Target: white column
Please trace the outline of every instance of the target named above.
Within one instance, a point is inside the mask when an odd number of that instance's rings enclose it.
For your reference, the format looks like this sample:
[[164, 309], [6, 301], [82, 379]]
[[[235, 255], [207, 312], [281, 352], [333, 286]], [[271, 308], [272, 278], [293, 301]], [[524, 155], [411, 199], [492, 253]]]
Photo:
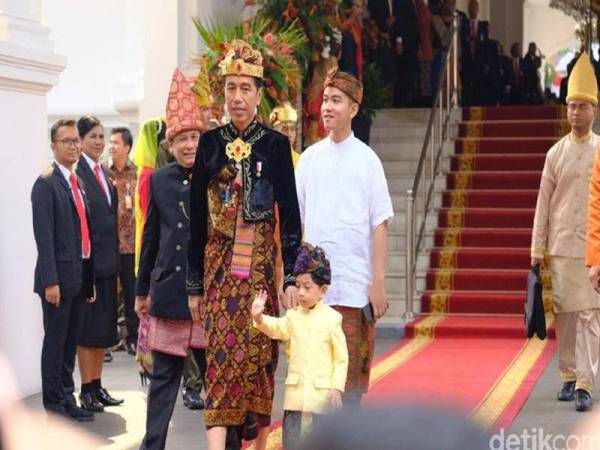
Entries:
[[53, 52], [53, 44], [48, 38], [49, 30], [40, 24], [41, 0], [0, 0], [0, 134], [3, 138], [3, 156], [0, 168], [0, 264], [0, 352], [4, 353], [13, 367], [22, 394], [26, 395], [39, 391], [41, 385], [40, 366], [40, 352], [43, 333], [40, 300], [32, 291], [34, 268], [37, 253], [33, 238], [30, 197], [30, 190], [35, 179], [49, 161], [49, 148], [47, 126], [46, 94], [58, 81], [58, 77], [65, 66], [66, 60]]

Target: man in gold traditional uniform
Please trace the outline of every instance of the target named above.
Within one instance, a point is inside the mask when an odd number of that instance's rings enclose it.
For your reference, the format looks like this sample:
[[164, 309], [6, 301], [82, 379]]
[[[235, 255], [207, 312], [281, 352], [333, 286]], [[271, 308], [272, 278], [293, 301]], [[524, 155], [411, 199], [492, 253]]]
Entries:
[[564, 383], [557, 396], [559, 401], [570, 401], [574, 399], [576, 411], [586, 411], [592, 408], [592, 392], [597, 371], [600, 328], [598, 320], [600, 298], [587, 280], [587, 271], [584, 257], [589, 186], [588, 179], [597, 149], [600, 144], [600, 137], [592, 132], [591, 128], [597, 113], [597, 84], [593, 68], [588, 55], [584, 52], [579, 59], [569, 79], [567, 101], [567, 117], [572, 131], [556, 143], [547, 153], [538, 196], [532, 237], [531, 266], [543, 265], [544, 253], [548, 253], [552, 280], [553, 308], [555, 315], [558, 344], [560, 377]]

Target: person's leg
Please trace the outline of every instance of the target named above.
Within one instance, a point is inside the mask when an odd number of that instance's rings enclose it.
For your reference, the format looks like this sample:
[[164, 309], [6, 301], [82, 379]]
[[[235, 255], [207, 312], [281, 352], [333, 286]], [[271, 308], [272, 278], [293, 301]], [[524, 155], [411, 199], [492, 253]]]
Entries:
[[574, 392], [576, 377], [575, 351], [576, 345], [577, 313], [565, 312], [567, 313], [555, 313], [556, 330], [558, 345], [559, 371], [563, 386], [558, 395], [558, 399], [564, 401], [572, 400]]
[[146, 426], [146, 432], [140, 450], [160, 450], [164, 449], [170, 420], [171, 419], [179, 388], [183, 367], [183, 358], [154, 351], [153, 354], [154, 365], [148, 395]]
[[576, 343], [576, 349], [575, 353], [577, 382], [576, 383], [576, 389], [582, 389], [591, 394], [594, 389], [598, 367], [600, 340], [600, 309], [591, 309], [578, 312]]
[[75, 391], [75, 386], [73, 376], [77, 351], [77, 340], [81, 325], [82, 314], [82, 310], [85, 300], [81, 297], [77, 297], [71, 300], [71, 309], [64, 348], [64, 357], [61, 375], [62, 384], [66, 402], [72, 406], [76, 406]]
[[205, 360], [204, 355], [204, 350], [198, 350], [192, 349], [185, 358], [183, 370], [183, 379], [182, 396], [184, 405], [189, 409], [194, 410], [204, 409], [204, 402], [200, 395], [202, 389], [204, 378], [204, 372], [201, 373], [197, 361], [196, 353], [199, 353], [198, 359], [202, 364], [202, 360]]
[[207, 450], [225, 450], [225, 445], [227, 432], [227, 428], [222, 426], [215, 426], [207, 430], [207, 437], [208, 445]]
[[41, 356], [42, 396], [44, 408], [49, 411], [60, 413], [64, 410], [65, 396], [61, 376], [64, 364], [64, 357], [65, 343], [67, 335], [69, 318], [72, 300], [62, 298], [58, 308], [51, 305], [41, 298], [42, 305], [44, 334]]
[[[120, 273], [119, 275], [123, 292], [125, 312], [125, 319], [127, 331], [127, 337], [126, 339], [128, 352], [135, 352], [135, 347], [137, 342], [139, 323], [139, 319], [134, 309], [135, 299], [135, 274], [134, 270], [135, 258], [134, 254], [120, 255]], [[133, 347], [130, 347], [130, 343], [134, 345]]]
[[289, 449], [293, 449], [297, 446], [300, 439], [302, 413], [299, 411], [290, 411], [286, 410], [283, 417], [282, 434], [283, 448], [287, 450]]

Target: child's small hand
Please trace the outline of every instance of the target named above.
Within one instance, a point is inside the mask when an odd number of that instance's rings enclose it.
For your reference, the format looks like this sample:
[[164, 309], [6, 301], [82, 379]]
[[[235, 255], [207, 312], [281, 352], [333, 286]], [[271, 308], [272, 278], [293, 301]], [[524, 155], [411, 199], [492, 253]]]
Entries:
[[332, 389], [328, 392], [327, 399], [332, 409], [336, 410], [340, 410], [342, 407], [342, 401], [341, 392], [337, 389]]
[[262, 314], [264, 310], [265, 304], [267, 300], [267, 295], [265, 290], [260, 290], [256, 295], [251, 307], [251, 313], [254, 320], [258, 323], [262, 323]]

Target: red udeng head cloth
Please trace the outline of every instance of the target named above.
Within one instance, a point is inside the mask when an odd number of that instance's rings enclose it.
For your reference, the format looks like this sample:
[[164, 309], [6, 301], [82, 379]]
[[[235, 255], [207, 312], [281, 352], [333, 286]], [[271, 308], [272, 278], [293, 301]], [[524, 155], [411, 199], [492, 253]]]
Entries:
[[195, 102], [195, 98], [187, 80], [180, 70], [176, 68], [173, 75], [166, 108], [166, 118], [167, 128], [166, 137], [169, 142], [180, 133], [193, 130], [203, 131], [207, 128], [203, 122]]

